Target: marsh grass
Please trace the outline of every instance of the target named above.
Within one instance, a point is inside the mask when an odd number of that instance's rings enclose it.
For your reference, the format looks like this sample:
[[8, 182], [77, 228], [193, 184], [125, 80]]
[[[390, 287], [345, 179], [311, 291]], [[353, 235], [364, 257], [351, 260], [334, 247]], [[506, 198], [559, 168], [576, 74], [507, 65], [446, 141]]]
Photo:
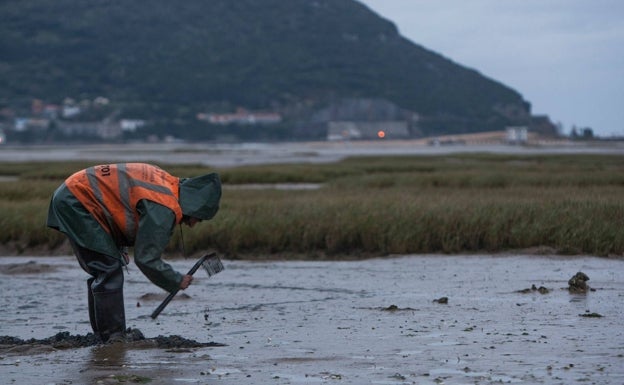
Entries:
[[[624, 203], [624, 157], [589, 155], [557, 156], [521, 156], [477, 154], [455, 156], [373, 157], [352, 158], [335, 164], [251, 166], [219, 170], [224, 186], [221, 208], [214, 220], [202, 223], [193, 229], [183, 228], [184, 248], [188, 254], [214, 248], [232, 258], [250, 258], [270, 255], [321, 258], [341, 256], [357, 257], [412, 253], [498, 252], [539, 247], [569, 254], [620, 255], [624, 252]], [[14, 167], [0, 163], [0, 174], [19, 176], [19, 181], [0, 183], [0, 207], [2, 211], [0, 242], [19, 252], [37, 248], [54, 250], [65, 244], [61, 235], [44, 227], [48, 200], [53, 191], [64, 178], [86, 164], [65, 163], [25, 164]], [[227, 189], [231, 184], [320, 183], [323, 187], [317, 190]], [[189, 177], [216, 170], [196, 165], [161, 166], [175, 175]], [[180, 233], [176, 228], [169, 246], [169, 253], [179, 253], [182, 249]]]

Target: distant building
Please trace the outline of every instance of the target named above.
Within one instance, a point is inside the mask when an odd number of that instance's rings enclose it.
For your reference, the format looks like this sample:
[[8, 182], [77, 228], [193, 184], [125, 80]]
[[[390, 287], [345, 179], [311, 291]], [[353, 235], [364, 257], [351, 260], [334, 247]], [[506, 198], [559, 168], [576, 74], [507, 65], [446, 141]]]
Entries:
[[76, 105], [63, 105], [62, 110], [62, 117], [65, 118], [69, 118], [74, 117], [79, 115], [82, 111], [80, 107]]
[[117, 124], [102, 122], [60, 122], [57, 127], [60, 132], [68, 136], [82, 136], [106, 139], [114, 139], [121, 136], [121, 127]]
[[198, 120], [206, 121], [212, 124], [223, 125], [237, 124], [248, 125], [259, 125], [280, 123], [282, 120], [281, 114], [270, 112], [256, 112], [248, 111], [240, 107], [235, 113], [227, 113], [223, 114], [211, 113], [200, 113], [196, 116]]
[[506, 139], [507, 143], [512, 144], [525, 144], [528, 140], [528, 128], [525, 126], [514, 126], [506, 128]]
[[30, 130], [44, 130], [48, 128], [50, 124], [50, 120], [42, 118], [20, 118], [15, 118], [13, 129], [18, 132], [22, 132]]
[[327, 140], [332, 141], [344, 140], [373, 139], [406, 139], [410, 137], [408, 127], [408, 123], [404, 121], [391, 121], [369, 122], [345, 121], [333, 121], [328, 123]]
[[119, 123], [120, 123], [120, 127], [122, 131], [127, 132], [135, 132], [138, 128], [142, 127], [146, 124], [146, 120], [136, 119], [121, 119]]
[[108, 98], [100, 96], [99, 96], [94, 99], [93, 104], [97, 106], [106, 106], [110, 104], [110, 100]]
[[49, 119], [53, 120], [57, 119], [61, 110], [61, 107], [57, 105], [52, 104], [48, 104], [43, 107], [42, 116]]

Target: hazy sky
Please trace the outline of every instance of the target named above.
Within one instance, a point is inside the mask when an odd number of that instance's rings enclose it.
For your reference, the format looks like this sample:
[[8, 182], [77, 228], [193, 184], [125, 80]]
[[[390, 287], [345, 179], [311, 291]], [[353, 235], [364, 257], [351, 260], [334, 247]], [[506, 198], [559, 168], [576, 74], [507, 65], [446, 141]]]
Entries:
[[620, 0], [359, 0], [379, 15], [395, 23], [401, 35], [464, 66], [471, 68], [516, 90], [532, 105], [532, 114], [547, 114], [554, 123], [561, 123], [565, 133], [569, 133], [572, 127], [590, 127], [599, 136], [624, 136], [624, 1]]

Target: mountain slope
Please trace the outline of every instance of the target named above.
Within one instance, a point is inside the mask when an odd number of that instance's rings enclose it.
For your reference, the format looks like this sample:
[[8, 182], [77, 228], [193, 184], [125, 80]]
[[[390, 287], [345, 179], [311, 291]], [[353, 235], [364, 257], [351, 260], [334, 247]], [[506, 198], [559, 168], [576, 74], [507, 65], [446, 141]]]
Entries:
[[135, 1], [109, 0], [21, 0], [0, 2], [0, 97], [6, 101], [39, 98], [57, 102], [66, 97], [93, 97], [102, 95], [130, 106], [151, 106], [150, 113], [161, 113], [171, 117], [190, 119], [198, 110], [245, 108], [291, 111], [308, 112], [342, 98], [374, 98], [387, 100], [422, 117], [425, 132], [466, 132], [516, 123], [527, 118], [528, 105], [517, 92], [401, 37], [393, 24], [381, 18], [360, 3], [350, 0], [186, 0], [178, 3], [165, 0]]

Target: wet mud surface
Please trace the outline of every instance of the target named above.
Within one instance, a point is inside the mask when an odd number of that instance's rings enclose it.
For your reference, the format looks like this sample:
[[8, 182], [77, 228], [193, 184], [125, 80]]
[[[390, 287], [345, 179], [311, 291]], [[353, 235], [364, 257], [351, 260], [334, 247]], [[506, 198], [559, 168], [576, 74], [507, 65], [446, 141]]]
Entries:
[[[125, 293], [127, 326], [139, 334], [129, 341], [102, 345], [93, 340], [87, 316], [86, 277], [72, 257], [0, 257], [0, 377], [5, 384], [108, 384], [131, 383], [168, 384], [557, 384], [624, 384], [624, 261], [603, 258], [513, 255], [509, 256], [415, 256], [343, 262], [258, 262], [224, 261], [225, 271], [209, 278], [198, 273], [192, 286], [171, 302], [155, 321], [149, 316], [166, 295], [147, 281], [132, 263], [126, 276]], [[195, 262], [191, 260], [176, 260], [172, 264], [184, 272]]]

